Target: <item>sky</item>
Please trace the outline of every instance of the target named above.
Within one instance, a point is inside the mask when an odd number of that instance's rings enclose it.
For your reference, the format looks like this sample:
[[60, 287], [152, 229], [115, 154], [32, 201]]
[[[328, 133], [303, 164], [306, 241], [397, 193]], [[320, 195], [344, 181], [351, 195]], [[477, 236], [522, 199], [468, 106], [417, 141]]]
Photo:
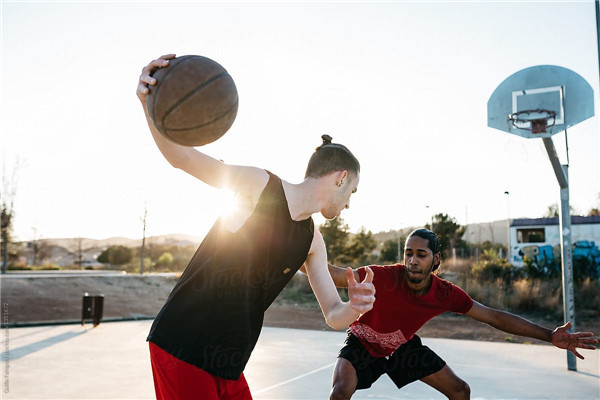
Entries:
[[[354, 233], [363, 227], [374, 232], [425, 225], [434, 213], [447, 213], [461, 224], [525, 217], [542, 217], [549, 205], [559, 202], [559, 187], [541, 139], [526, 139], [487, 127], [487, 102], [494, 89], [511, 74], [534, 65], [551, 64], [569, 68], [587, 80], [594, 90], [594, 110], [598, 114], [599, 75], [594, 0], [559, 2], [191, 2], [47, 2], [1, 1], [0, 148], [4, 180], [16, 187], [14, 233], [18, 240], [67, 237], [107, 238], [117, 236], [140, 238], [144, 209], [147, 208], [147, 236], [175, 233], [204, 236], [230, 197], [168, 165], [153, 143], [135, 90], [142, 66], [164, 53], [207, 55], [222, 64], [235, 79], [240, 99], [238, 115], [231, 129], [219, 141], [197, 149], [228, 163], [263, 167], [294, 183], [302, 181], [308, 159], [325, 133], [349, 148], [361, 162], [361, 183], [342, 217]], [[571, 206], [582, 215], [600, 203], [599, 122], [596, 116], [568, 129]], [[552, 136], [561, 162], [567, 162], [564, 132]], [[321, 216], [314, 216], [317, 224], [325, 222]]]

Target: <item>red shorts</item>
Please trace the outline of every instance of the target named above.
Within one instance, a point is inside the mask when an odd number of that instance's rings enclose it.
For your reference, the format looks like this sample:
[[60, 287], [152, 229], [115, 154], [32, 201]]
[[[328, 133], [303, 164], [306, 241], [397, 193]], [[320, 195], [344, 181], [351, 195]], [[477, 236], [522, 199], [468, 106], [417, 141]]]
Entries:
[[150, 353], [156, 396], [158, 400], [176, 400], [180, 399], [201, 400], [252, 400], [248, 385], [243, 374], [236, 380], [223, 379], [212, 375], [202, 369], [180, 360], [154, 344], [149, 342]]

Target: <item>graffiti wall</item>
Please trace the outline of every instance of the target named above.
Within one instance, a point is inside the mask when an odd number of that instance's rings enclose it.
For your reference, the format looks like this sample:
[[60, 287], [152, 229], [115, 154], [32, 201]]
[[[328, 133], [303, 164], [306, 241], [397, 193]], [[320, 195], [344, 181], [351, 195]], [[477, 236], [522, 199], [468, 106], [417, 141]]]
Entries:
[[[510, 259], [512, 264], [519, 267], [524, 267], [526, 258], [538, 265], [548, 264], [555, 262], [560, 265], [561, 254], [560, 237], [560, 232], [557, 218], [542, 218], [538, 219], [516, 219], [511, 222], [510, 231]], [[572, 242], [573, 259], [585, 259], [600, 269], [600, 217], [572, 217]]]

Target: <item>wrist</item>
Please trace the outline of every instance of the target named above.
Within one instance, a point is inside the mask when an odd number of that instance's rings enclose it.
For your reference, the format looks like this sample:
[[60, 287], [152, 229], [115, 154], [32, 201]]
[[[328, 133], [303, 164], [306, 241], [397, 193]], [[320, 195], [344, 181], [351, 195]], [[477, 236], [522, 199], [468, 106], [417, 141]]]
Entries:
[[362, 313], [354, 308], [353, 304], [349, 301], [346, 303], [350, 310], [352, 316], [354, 321], [355, 320], [358, 319], [362, 314]]

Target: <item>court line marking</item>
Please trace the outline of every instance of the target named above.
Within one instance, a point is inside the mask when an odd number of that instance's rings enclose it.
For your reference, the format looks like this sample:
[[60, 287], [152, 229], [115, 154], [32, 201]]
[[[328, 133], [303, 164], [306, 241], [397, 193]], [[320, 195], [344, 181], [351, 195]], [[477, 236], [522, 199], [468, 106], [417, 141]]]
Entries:
[[334, 366], [336, 362], [334, 362], [303, 374], [290, 379], [286, 380], [274, 385], [261, 389], [257, 391], [253, 392], [253, 395], [257, 395], [292, 382], [313, 374], [323, 370]]
[[[535, 373], [539, 373], [539, 371], [533, 371], [530, 369], [523, 369], [507, 367], [500, 367], [485, 365], [479, 365], [460, 363], [449, 363], [452, 365], [458, 365], [463, 367], [467, 367], [475, 369], [488, 369], [513, 372]], [[545, 367], [539, 367], [540, 369]], [[548, 370], [550, 368], [544, 368]]]

